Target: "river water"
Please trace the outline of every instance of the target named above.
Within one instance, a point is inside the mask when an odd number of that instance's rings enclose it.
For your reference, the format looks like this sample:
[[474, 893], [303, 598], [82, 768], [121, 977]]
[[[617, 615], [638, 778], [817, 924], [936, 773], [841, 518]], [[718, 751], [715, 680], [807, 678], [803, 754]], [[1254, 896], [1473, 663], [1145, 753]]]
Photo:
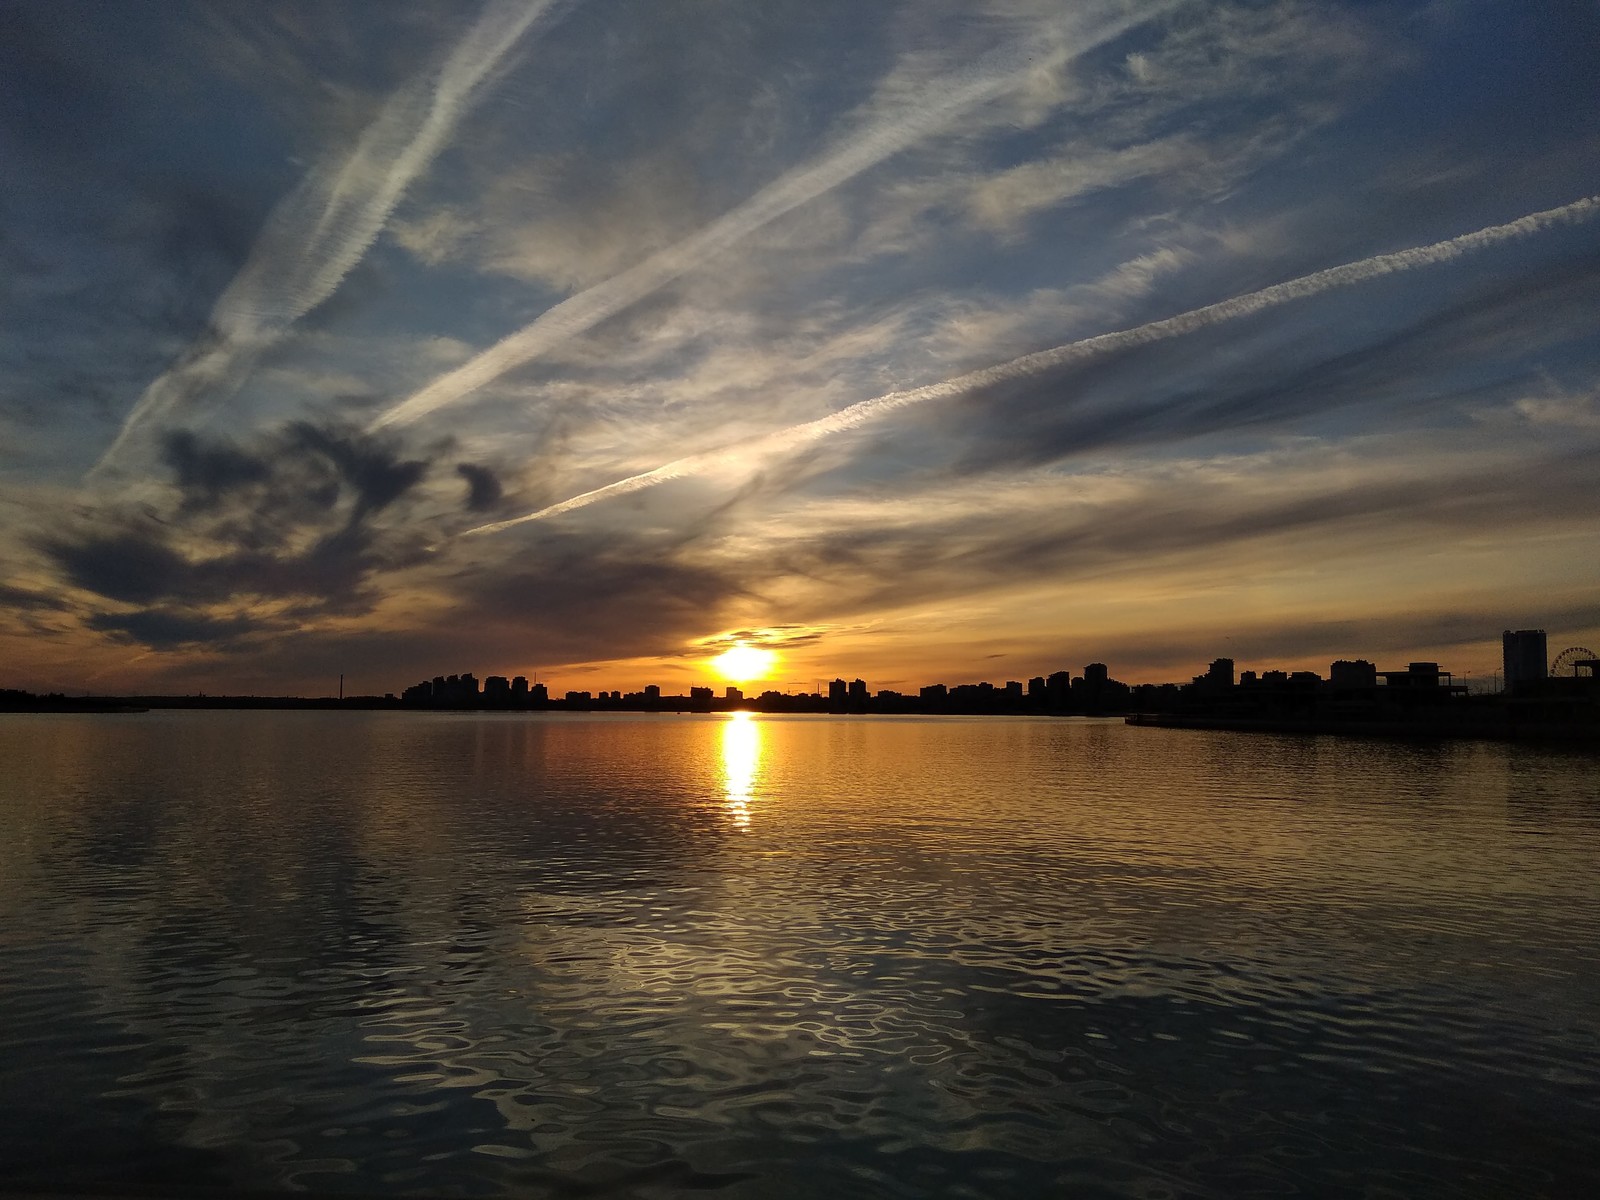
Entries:
[[0, 1189], [201, 1188], [378, 1195], [844, 1197], [1584, 1196], [1600, 1190], [1600, 785], [1596, 758], [1484, 743], [1433, 744], [1147, 729], [1080, 719], [155, 712], [149, 714], [0, 716]]

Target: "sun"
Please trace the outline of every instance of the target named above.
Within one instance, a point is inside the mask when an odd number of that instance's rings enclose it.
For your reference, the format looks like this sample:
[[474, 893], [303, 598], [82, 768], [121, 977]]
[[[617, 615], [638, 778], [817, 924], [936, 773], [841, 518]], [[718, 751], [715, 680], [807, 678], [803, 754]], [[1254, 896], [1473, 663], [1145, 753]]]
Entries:
[[741, 683], [767, 678], [777, 659], [776, 653], [767, 649], [749, 646], [742, 642], [738, 642], [720, 655], [710, 660], [710, 666], [725, 680], [735, 683]]

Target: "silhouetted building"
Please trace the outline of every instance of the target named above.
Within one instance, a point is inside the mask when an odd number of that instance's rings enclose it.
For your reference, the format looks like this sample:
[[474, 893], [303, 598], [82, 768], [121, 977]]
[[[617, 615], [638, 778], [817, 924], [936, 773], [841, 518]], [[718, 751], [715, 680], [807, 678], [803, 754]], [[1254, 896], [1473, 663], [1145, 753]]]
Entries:
[[848, 684], [841, 678], [836, 678], [828, 684], [828, 698], [830, 703], [843, 704], [846, 700], [848, 692]]
[[511, 697], [511, 688], [510, 681], [505, 677], [495, 675], [487, 677], [484, 681], [482, 697], [486, 704], [500, 706], [509, 705]]
[[925, 702], [942, 704], [947, 699], [948, 693], [947, 685], [942, 684], [924, 685], [920, 690], [920, 698]]
[[740, 703], [745, 699], [741, 689], [732, 685], [726, 687], [725, 696], [725, 700], [730, 703]]
[[713, 699], [714, 695], [713, 689], [709, 687], [691, 687], [689, 694], [690, 701], [709, 701]]
[[1441, 681], [1441, 673], [1437, 662], [1411, 662], [1405, 671], [1390, 671], [1380, 672], [1384, 677], [1388, 687], [1417, 689], [1426, 688], [1439, 688]]
[[646, 685], [643, 692], [645, 699], [653, 702], [660, 700], [661, 694], [659, 685], [652, 684]]
[[511, 696], [514, 706], [524, 706], [528, 700], [529, 684], [526, 677], [520, 675], [513, 678], [511, 684]]
[[1330, 665], [1329, 686], [1336, 691], [1353, 691], [1370, 689], [1377, 687], [1377, 671], [1374, 663], [1364, 660], [1336, 660]]
[[1541, 630], [1505, 630], [1502, 637], [1505, 690], [1513, 693], [1541, 683], [1548, 677], [1548, 654], [1546, 632]]
[[1046, 686], [1049, 706], [1053, 709], [1060, 710], [1066, 708], [1070, 699], [1071, 683], [1070, 673], [1066, 671], [1058, 671], [1049, 675], [1046, 680]]
[[1105, 663], [1090, 663], [1084, 668], [1083, 682], [1090, 689], [1102, 689], [1108, 681], [1108, 669]]
[[858, 678], [849, 683], [847, 696], [850, 702], [864, 704], [869, 698], [868, 686], [864, 680]]
[[1031, 677], [1027, 682], [1027, 694], [1030, 699], [1039, 702], [1044, 701], [1047, 695], [1047, 689], [1044, 677]]
[[1204, 679], [1209, 687], [1221, 689], [1233, 688], [1234, 684], [1234, 660], [1230, 658], [1218, 658], [1209, 663]]
[[548, 701], [548, 687], [542, 683], [530, 684], [529, 693], [530, 702], [536, 705], [546, 705]]

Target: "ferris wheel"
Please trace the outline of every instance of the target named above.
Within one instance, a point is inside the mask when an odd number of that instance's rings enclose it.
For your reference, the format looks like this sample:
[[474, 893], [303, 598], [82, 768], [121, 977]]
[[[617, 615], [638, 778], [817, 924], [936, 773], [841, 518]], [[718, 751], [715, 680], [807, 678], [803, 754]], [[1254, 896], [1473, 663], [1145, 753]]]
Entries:
[[1576, 678], [1578, 671], [1578, 664], [1583, 661], [1594, 661], [1597, 657], [1592, 650], [1580, 646], [1573, 646], [1562, 651], [1551, 663], [1550, 672], [1551, 677], [1558, 677], [1565, 674]]

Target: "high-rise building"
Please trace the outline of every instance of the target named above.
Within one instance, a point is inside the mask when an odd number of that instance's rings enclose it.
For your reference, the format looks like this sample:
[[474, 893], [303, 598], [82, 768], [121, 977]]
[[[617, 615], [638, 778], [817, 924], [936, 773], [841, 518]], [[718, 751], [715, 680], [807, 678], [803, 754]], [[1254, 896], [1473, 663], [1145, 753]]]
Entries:
[[1067, 705], [1070, 696], [1071, 674], [1066, 671], [1057, 671], [1047, 676], [1046, 683], [1048, 701], [1052, 708], [1061, 708]]
[[1548, 678], [1548, 658], [1546, 632], [1541, 629], [1503, 631], [1503, 660], [1505, 687], [1508, 692], [1515, 692]]

